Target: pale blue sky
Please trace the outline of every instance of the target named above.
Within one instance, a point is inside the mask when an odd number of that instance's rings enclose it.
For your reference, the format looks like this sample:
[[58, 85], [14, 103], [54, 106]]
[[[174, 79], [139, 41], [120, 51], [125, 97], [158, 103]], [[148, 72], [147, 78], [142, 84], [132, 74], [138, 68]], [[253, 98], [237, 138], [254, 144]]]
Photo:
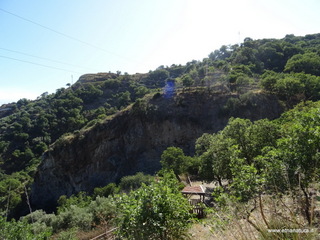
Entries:
[[266, 38], [282, 38], [287, 34], [293, 34], [299, 36], [320, 32], [320, 0], [314, 0], [129, 0], [0, 0], [0, 104], [17, 100], [23, 98], [33, 99], [47, 91], [51, 93], [71, 82], [72, 76], [74, 83], [82, 74], [99, 72], [118, 71], [133, 73], [141, 73], [156, 69], [159, 65], [183, 64], [194, 59], [201, 60], [210, 53], [224, 44], [235, 44], [247, 37], [255, 39]]

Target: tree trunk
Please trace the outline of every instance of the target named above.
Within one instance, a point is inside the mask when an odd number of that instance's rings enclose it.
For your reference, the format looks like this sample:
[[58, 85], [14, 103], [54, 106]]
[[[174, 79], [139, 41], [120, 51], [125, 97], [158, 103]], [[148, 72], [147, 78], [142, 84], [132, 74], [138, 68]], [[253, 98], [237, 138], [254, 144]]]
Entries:
[[217, 178], [217, 179], [220, 186], [220, 187], [224, 188], [223, 187], [222, 181], [220, 177]]
[[308, 222], [309, 227], [312, 223], [311, 215], [310, 210], [310, 199], [306, 190], [306, 189], [301, 186], [301, 189], [304, 194], [305, 199], [303, 200], [305, 200], [305, 204], [304, 209], [305, 215]]

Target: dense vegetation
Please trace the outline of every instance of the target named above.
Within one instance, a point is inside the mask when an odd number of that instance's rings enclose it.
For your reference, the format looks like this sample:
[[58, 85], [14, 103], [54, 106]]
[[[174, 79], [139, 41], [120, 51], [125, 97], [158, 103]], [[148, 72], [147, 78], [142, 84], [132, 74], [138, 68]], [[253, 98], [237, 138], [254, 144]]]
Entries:
[[[156, 183], [142, 174], [136, 176], [133, 180], [128, 177], [118, 185], [113, 184], [95, 190], [93, 197], [83, 194], [73, 198], [61, 197], [57, 214], [49, 214], [39, 211], [33, 213], [21, 221], [6, 222], [6, 219], [27, 214], [29, 210], [28, 194], [30, 185], [42, 155], [53, 144], [68, 135], [76, 133], [81, 129], [87, 128], [125, 108], [132, 103], [141, 104], [145, 95], [163, 92], [164, 96], [169, 96], [180, 89], [221, 87], [221, 91], [238, 92], [241, 98], [230, 98], [225, 108], [225, 115], [232, 109], [239, 109], [241, 102], [254, 97], [254, 91], [264, 91], [276, 95], [288, 110], [300, 102], [300, 104], [275, 121], [263, 120], [253, 122], [243, 119], [230, 119], [229, 123], [222, 131], [212, 134], [204, 134], [195, 144], [196, 156], [185, 156], [182, 150], [173, 146], [169, 148], [163, 153], [161, 161], [163, 169], [173, 169], [176, 176], [185, 173], [196, 175], [202, 180], [219, 182], [219, 186], [214, 193], [215, 202], [222, 206], [230, 201], [241, 203], [246, 203], [261, 197], [264, 193], [300, 196], [303, 200], [304, 217], [310, 226], [315, 221], [312, 206], [312, 198], [309, 194], [310, 187], [319, 180], [319, 152], [320, 140], [319, 131], [320, 121], [318, 112], [320, 96], [320, 33], [301, 37], [289, 35], [282, 39], [270, 39], [254, 40], [247, 37], [241, 45], [223, 46], [201, 61], [192, 61], [184, 65], [161, 66], [157, 69], [146, 74], [137, 74], [133, 75], [117, 73], [99, 74], [92, 79], [88, 76], [75, 84], [58, 90], [53, 94], [44, 93], [35, 101], [24, 99], [4, 106], [7, 110], [0, 111], [0, 216], [0, 223], [3, 229], [25, 229], [23, 233], [19, 230], [3, 231], [5, 238], [14, 232], [23, 236], [34, 233], [40, 236], [76, 227], [88, 231], [98, 224], [107, 223], [119, 216], [118, 224], [122, 230], [121, 234], [126, 238], [148, 239], [150, 232], [133, 232], [133, 228], [141, 227], [141, 224], [155, 224], [152, 233], [160, 239], [169, 239], [171, 232], [180, 233], [177, 229], [183, 230], [186, 226], [180, 226], [182, 219], [189, 219], [187, 208], [171, 180]], [[170, 226], [148, 222], [161, 216], [149, 216], [147, 200], [159, 205], [169, 211], [164, 201], [162, 206], [153, 194], [158, 192], [158, 196], [167, 197], [182, 208], [181, 219], [174, 219]], [[118, 212], [112, 212], [112, 207], [120, 198], [122, 201]], [[137, 217], [131, 222], [126, 220], [127, 214]], [[130, 194], [111, 198], [120, 192]], [[142, 182], [151, 185], [140, 188]], [[137, 208], [129, 208], [129, 203]], [[138, 208], [143, 212], [136, 212]]]

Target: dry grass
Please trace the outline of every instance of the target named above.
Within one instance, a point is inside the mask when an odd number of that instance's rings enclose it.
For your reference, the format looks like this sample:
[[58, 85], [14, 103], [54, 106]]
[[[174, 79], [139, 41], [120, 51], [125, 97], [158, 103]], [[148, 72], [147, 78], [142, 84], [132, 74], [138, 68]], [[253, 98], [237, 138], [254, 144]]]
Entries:
[[[320, 217], [315, 216], [313, 226], [309, 227], [305, 218], [298, 204], [296, 199], [286, 197], [275, 199], [269, 196], [263, 196], [261, 203], [261, 210], [259, 200], [245, 205], [243, 204], [233, 205], [224, 211], [219, 211], [213, 212], [205, 219], [201, 222], [193, 225], [189, 232], [192, 239], [200, 239], [207, 240], [212, 239], [241, 240], [250, 240], [261, 239], [266, 240], [281, 239], [307, 240], [320, 239]], [[319, 201], [315, 201], [314, 209], [319, 209]], [[278, 232], [271, 232], [273, 231], [280, 231]]]

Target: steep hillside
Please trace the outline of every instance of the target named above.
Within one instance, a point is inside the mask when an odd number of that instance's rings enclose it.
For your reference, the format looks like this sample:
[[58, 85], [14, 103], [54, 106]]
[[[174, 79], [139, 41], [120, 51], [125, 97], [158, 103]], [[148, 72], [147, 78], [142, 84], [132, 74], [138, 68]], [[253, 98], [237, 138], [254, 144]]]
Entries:
[[183, 148], [186, 153], [192, 154], [195, 140], [206, 132], [216, 132], [225, 126], [230, 116], [236, 116], [255, 120], [263, 118], [275, 119], [284, 111], [276, 97], [260, 93], [252, 93], [251, 97], [237, 109], [228, 109], [228, 101], [239, 98], [238, 94], [229, 94], [218, 92], [212, 93], [204, 89], [196, 90], [192, 89], [168, 98], [163, 94], [158, 94], [142, 100], [108, 120], [97, 124], [88, 130], [84, 130], [72, 136], [67, 136], [54, 144], [51, 149], [44, 154], [42, 162], [38, 169], [32, 189], [32, 203], [38, 207], [45, 208], [52, 207], [61, 195], [69, 195], [82, 191], [90, 192], [95, 187], [118, 181], [121, 177], [141, 171], [148, 173], [153, 173], [160, 169], [160, 155], [168, 146], [175, 146]]
[[[56, 90], [54, 94], [42, 93], [35, 102], [25, 99], [0, 107], [0, 214], [11, 217], [25, 214], [28, 208], [26, 196], [36, 175], [32, 198], [37, 208], [43, 206], [47, 201], [53, 203], [59, 194], [69, 194], [82, 190], [91, 190], [95, 186], [99, 186], [111, 181], [116, 181], [122, 176], [140, 170], [147, 172], [153, 172], [159, 168], [159, 155], [168, 146], [178, 146], [184, 149], [187, 154], [192, 154], [194, 140], [204, 132], [214, 132], [223, 128], [230, 116], [237, 116], [254, 120], [266, 117], [275, 118], [283, 111], [291, 108], [299, 102], [309, 100], [316, 101], [320, 99], [320, 34], [301, 36], [287, 35], [282, 39], [268, 39], [254, 40], [247, 37], [241, 45], [224, 46], [211, 53], [201, 61], [194, 60], [182, 65], [160, 66], [156, 69], [143, 74], [113, 73], [84, 74], [75, 84]], [[41, 181], [51, 187], [47, 191]]]

